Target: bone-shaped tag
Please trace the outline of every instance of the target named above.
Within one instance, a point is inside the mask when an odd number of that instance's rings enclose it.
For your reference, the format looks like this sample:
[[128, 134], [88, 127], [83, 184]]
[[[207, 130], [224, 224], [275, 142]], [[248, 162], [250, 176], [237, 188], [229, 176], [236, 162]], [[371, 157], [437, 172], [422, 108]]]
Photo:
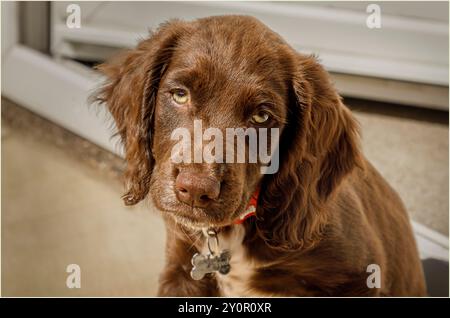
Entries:
[[202, 279], [205, 275], [209, 273], [218, 272], [224, 275], [228, 274], [231, 268], [229, 263], [231, 258], [231, 253], [227, 250], [223, 250], [219, 255], [215, 255], [209, 254], [205, 255], [197, 253], [192, 257], [191, 262], [193, 266], [191, 272], [191, 276], [194, 280], [198, 280]]

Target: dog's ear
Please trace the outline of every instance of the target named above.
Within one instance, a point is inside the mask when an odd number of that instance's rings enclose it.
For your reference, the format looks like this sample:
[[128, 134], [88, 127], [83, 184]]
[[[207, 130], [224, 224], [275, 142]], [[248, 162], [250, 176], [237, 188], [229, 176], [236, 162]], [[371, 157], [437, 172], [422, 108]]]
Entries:
[[301, 57], [299, 65], [301, 74], [293, 77], [293, 85], [297, 107], [307, 107], [309, 113], [306, 117], [304, 143], [306, 147], [302, 156], [307, 160], [314, 160], [318, 169], [316, 176], [315, 190], [320, 200], [326, 200], [339, 185], [343, 178], [357, 166], [362, 166], [363, 162], [361, 155], [359, 143], [359, 128], [349, 109], [343, 104], [341, 98], [332, 84], [329, 75], [317, 61], [315, 57]]
[[162, 25], [147, 39], [140, 42], [136, 48], [125, 52], [98, 66], [98, 70], [106, 76], [106, 83], [94, 95], [94, 100], [106, 105], [114, 120], [119, 135], [124, 148], [127, 167], [125, 172], [126, 192], [123, 197], [125, 205], [133, 205], [144, 199], [148, 192], [154, 159], [151, 152], [152, 140], [153, 118], [159, 84], [170, 59], [180, 37], [186, 33], [187, 24], [179, 21], [173, 21]]
[[358, 125], [332, 85], [328, 74], [318, 62], [315, 57], [296, 55], [295, 62], [290, 80], [290, 95], [288, 108], [289, 118], [280, 138], [280, 170], [272, 176], [265, 176], [262, 188], [262, 206], [268, 208], [263, 213], [262, 225], [266, 230], [266, 236], [274, 247], [286, 249], [299, 248], [312, 245], [319, 240], [327, 218], [327, 212], [323, 207], [344, 178], [354, 167], [363, 165], [359, 147]]

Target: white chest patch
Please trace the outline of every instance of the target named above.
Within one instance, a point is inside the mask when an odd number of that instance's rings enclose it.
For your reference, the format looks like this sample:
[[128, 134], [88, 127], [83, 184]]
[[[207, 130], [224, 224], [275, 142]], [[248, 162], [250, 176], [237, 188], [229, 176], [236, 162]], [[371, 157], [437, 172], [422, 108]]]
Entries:
[[[258, 296], [256, 291], [250, 286], [250, 278], [254, 273], [256, 266], [247, 256], [245, 249], [242, 243], [245, 235], [245, 229], [243, 225], [234, 225], [230, 233], [225, 234], [218, 233], [220, 250], [225, 250], [226, 249], [230, 251], [231, 257], [230, 261], [231, 269], [229, 273], [225, 275], [223, 275], [217, 272], [215, 274], [221, 295], [226, 297], [239, 296]], [[207, 253], [207, 247], [205, 246], [202, 253]]]

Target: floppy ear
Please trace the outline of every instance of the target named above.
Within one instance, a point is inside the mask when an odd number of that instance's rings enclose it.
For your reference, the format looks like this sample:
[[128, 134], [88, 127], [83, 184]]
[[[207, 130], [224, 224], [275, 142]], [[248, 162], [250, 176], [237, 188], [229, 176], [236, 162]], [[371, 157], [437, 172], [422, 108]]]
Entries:
[[356, 122], [331, 83], [328, 74], [312, 56], [295, 55], [296, 64], [293, 69], [290, 81], [290, 99], [288, 107], [288, 122], [280, 138], [280, 169], [277, 174], [265, 177], [262, 188], [262, 219], [259, 225], [265, 229], [261, 232], [272, 247], [284, 249], [295, 249], [314, 245], [320, 238], [327, 220], [327, 210], [324, 206], [345, 177], [357, 165], [363, 166], [359, 146], [358, 127]]
[[97, 67], [106, 77], [106, 81], [103, 87], [95, 94], [94, 99], [106, 105], [115, 122], [118, 134], [124, 147], [127, 166], [125, 173], [126, 191], [123, 198], [126, 205], [132, 205], [137, 203], [147, 196], [154, 160], [151, 152], [152, 140], [153, 118], [158, 88], [161, 78], [169, 62], [179, 39], [186, 32], [186, 23], [174, 21], [162, 25], [150, 38], [140, 42], [135, 49], [127, 51], [105, 63]]
[[[301, 58], [300, 69], [303, 75], [294, 76], [293, 83], [297, 107], [305, 102], [305, 93], [311, 98], [306, 98], [309, 110], [309, 116], [307, 116], [305, 140], [306, 148], [304, 153], [305, 157], [311, 156], [310, 160], [314, 160], [317, 164], [318, 171], [316, 172], [317, 182], [311, 191], [316, 191], [319, 199], [325, 201], [339, 185], [344, 177], [356, 166], [363, 166], [359, 144], [359, 128], [349, 109], [343, 104], [341, 98], [331, 83], [328, 73], [323, 68], [314, 57]], [[305, 79], [310, 92], [303, 92], [303, 88]]]

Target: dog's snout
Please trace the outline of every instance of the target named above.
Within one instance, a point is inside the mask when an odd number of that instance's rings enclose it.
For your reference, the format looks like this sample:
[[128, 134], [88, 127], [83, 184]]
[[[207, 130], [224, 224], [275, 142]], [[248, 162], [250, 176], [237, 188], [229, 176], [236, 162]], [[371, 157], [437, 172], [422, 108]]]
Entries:
[[175, 189], [178, 200], [195, 207], [207, 207], [211, 202], [219, 197], [220, 191], [220, 181], [210, 176], [189, 172], [180, 172], [176, 178]]

